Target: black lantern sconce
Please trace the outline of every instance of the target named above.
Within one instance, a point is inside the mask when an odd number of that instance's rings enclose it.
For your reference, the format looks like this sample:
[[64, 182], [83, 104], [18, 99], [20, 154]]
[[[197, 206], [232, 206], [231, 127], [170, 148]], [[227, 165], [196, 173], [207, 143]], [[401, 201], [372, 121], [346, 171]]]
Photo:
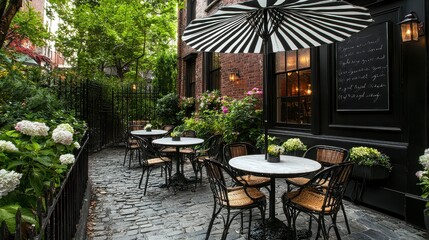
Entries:
[[408, 42], [417, 42], [419, 37], [420, 36], [424, 35], [423, 23], [419, 21], [419, 19], [416, 13], [412, 11], [404, 17], [404, 19], [399, 23], [401, 30], [401, 38], [403, 43]]
[[231, 72], [229, 75], [229, 80], [232, 82], [237, 82], [241, 79], [240, 78], [239, 70], [238, 70]]

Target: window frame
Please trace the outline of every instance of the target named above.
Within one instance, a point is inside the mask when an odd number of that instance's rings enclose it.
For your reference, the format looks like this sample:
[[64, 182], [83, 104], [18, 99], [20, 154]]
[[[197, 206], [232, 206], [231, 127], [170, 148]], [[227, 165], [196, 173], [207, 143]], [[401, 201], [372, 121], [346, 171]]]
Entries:
[[[214, 90], [220, 90], [221, 88], [221, 61], [220, 53], [209, 52], [205, 52], [204, 54], [205, 76], [206, 81], [205, 82], [205, 90], [213, 91]], [[214, 64], [214, 61], [217, 59], [218, 62]]]
[[[314, 94], [315, 90], [315, 75], [314, 73], [315, 69], [315, 65], [313, 60], [315, 56], [314, 52], [309, 48], [309, 54], [310, 58], [308, 64], [310, 65], [307, 67], [299, 68], [299, 54], [297, 49], [296, 51], [295, 58], [295, 62], [296, 68], [288, 70], [287, 63], [287, 54], [288, 53], [284, 52], [284, 68], [279, 71], [277, 69], [278, 66], [277, 55], [273, 53], [273, 61], [272, 76], [275, 81], [275, 85], [273, 89], [273, 97], [272, 99], [274, 108], [272, 121], [273, 121], [274, 126], [287, 128], [292, 129], [296, 129], [309, 130], [313, 128], [314, 122], [313, 120], [315, 111], [314, 109], [315, 105], [314, 102], [315, 98]], [[287, 122], [287, 116], [286, 117], [285, 122], [278, 121], [279, 115], [283, 109], [279, 109], [279, 100], [286, 99], [298, 99], [294, 102], [298, 102], [306, 98], [310, 98], [310, 114], [308, 122], [302, 123], [293, 123]], [[279, 95], [278, 76], [284, 75], [284, 80], [287, 87], [287, 73], [296, 73], [298, 80], [298, 89], [301, 89], [299, 85], [301, 84], [300, 77], [301, 73], [305, 71], [309, 71], [310, 82], [311, 86], [311, 94], [307, 95], [301, 95], [299, 90], [297, 95], [287, 96], [287, 91], [285, 96]], [[303, 112], [302, 106], [300, 106], [299, 113]], [[287, 115], [287, 113], [287, 106], [285, 109]]]

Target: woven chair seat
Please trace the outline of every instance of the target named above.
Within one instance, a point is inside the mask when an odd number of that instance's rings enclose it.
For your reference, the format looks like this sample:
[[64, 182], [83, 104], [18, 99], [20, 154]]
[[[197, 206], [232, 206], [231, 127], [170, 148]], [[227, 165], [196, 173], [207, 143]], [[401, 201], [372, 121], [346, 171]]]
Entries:
[[[295, 204], [302, 206], [310, 210], [318, 213], [322, 212], [322, 208], [324, 203], [325, 194], [318, 193], [309, 189], [304, 189], [300, 191], [299, 190], [285, 193], [282, 199], [286, 199], [290, 201]], [[326, 204], [325, 211], [326, 214], [330, 214], [331, 208], [328, 204]]]
[[166, 162], [171, 162], [171, 160], [172, 159], [164, 157], [166, 158], [152, 158], [147, 160], [147, 164], [145, 165], [150, 166], [161, 164], [164, 164]]
[[182, 148], [184, 149], [180, 149], [180, 153], [185, 154], [194, 154], [195, 152], [195, 150], [191, 148]]
[[264, 185], [268, 184], [270, 182], [270, 178], [266, 177], [257, 176], [253, 175], [244, 175], [240, 176], [237, 176], [236, 179], [243, 184], [250, 186], [255, 186], [263, 184]]
[[162, 149], [159, 151], [162, 153], [176, 153], [176, 148], [174, 147], [167, 147]]
[[[241, 187], [236, 187], [238, 188], [233, 188], [229, 189], [228, 195], [229, 205], [231, 207], [245, 207], [253, 204], [257, 201], [261, 200], [265, 198], [265, 194], [255, 188], [247, 188], [245, 189]], [[226, 200], [222, 203], [227, 206], [227, 204]]]
[[287, 178], [286, 180], [288, 184], [292, 184], [297, 186], [301, 186], [306, 184], [310, 179], [311, 178], [301, 177], [296, 177], [294, 178]]

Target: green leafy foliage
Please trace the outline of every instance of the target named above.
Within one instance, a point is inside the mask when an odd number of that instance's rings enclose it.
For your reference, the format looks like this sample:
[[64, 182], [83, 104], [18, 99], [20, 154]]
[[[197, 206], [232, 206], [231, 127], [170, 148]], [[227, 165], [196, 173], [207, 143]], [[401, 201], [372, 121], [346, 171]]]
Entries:
[[361, 147], [353, 147], [350, 151], [350, 161], [352, 161], [359, 165], [368, 166], [374, 166], [376, 165], [384, 167], [390, 170], [391, 170], [390, 158], [387, 155], [383, 154], [376, 149], [374, 148], [359, 146]]
[[157, 101], [156, 108], [158, 116], [159, 125], [175, 125], [178, 123], [177, 114], [180, 111], [179, 106], [179, 96], [173, 93], [171, 93], [164, 96]]

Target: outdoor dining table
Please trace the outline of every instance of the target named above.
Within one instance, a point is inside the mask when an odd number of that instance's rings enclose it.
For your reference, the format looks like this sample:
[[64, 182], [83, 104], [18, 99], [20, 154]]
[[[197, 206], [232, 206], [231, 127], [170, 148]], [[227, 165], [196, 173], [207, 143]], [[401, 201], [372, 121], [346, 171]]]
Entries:
[[[321, 164], [316, 161], [307, 158], [285, 155], [280, 155], [280, 162], [273, 163], [266, 160], [264, 154], [256, 154], [254, 155], [244, 155], [230, 159], [229, 163], [232, 168], [256, 175], [270, 177], [271, 180], [269, 194], [269, 217], [263, 227], [265, 231], [258, 229], [252, 233], [253, 237], [257, 239], [286, 239], [288, 230], [285, 224], [275, 217], [275, 186], [276, 188], [275, 179], [278, 178], [283, 178], [298, 177], [317, 171], [322, 168]], [[258, 236], [264, 232], [265, 236]]]
[[163, 146], [176, 147], [176, 173], [171, 177], [170, 182], [170, 186], [172, 186], [175, 190], [175, 187], [180, 187], [181, 191], [190, 181], [185, 176], [183, 172], [180, 171], [181, 167], [180, 167], [182, 163], [180, 159], [180, 148], [185, 147], [189, 147], [193, 146], [198, 145], [204, 142], [204, 139], [198, 138], [185, 137], [181, 137], [179, 141], [174, 141], [171, 137], [167, 137], [165, 138], [161, 138], [153, 140], [152, 144], [155, 144]]
[[131, 134], [146, 138], [150, 141], [153, 139], [151, 138], [159, 137], [164, 135], [168, 132], [166, 130], [156, 129], [152, 129], [151, 131], [143, 130], [137, 130], [131, 131]]

